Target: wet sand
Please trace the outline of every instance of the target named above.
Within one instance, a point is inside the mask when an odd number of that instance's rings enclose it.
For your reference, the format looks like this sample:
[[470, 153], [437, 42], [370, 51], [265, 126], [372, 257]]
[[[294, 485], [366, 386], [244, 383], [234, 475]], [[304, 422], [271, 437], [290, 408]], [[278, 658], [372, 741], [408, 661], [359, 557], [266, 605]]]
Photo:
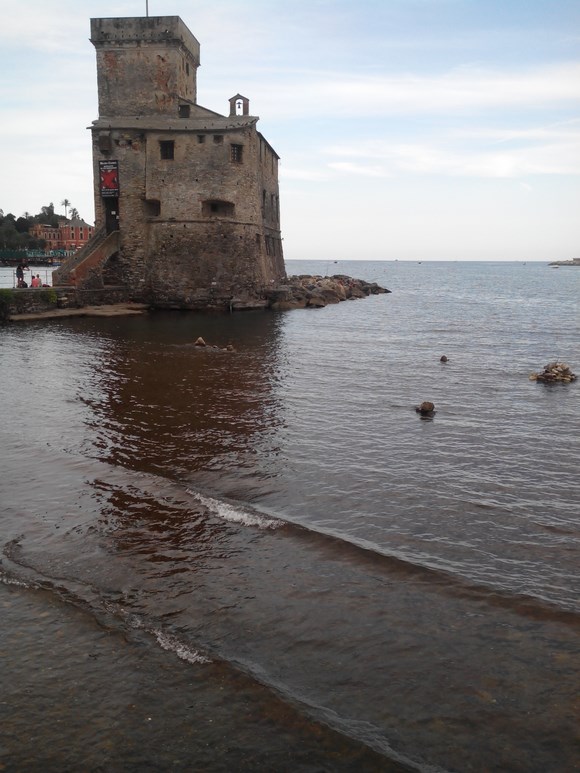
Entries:
[[14, 314], [10, 315], [10, 321], [22, 321], [65, 318], [72, 317], [101, 317], [130, 316], [141, 315], [147, 313], [149, 308], [146, 304], [128, 303], [121, 303], [108, 305], [64, 308], [57, 308], [46, 311]]

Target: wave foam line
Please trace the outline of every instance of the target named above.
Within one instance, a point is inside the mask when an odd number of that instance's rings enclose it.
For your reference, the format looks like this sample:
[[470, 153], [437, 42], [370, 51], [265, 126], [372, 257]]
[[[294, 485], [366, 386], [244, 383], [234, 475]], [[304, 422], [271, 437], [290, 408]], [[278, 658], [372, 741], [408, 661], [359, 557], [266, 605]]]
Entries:
[[139, 617], [133, 613], [128, 611], [121, 605], [117, 602], [103, 601], [103, 607], [107, 613], [117, 619], [121, 619], [126, 625], [135, 630], [139, 630], [153, 637], [162, 649], [176, 655], [181, 659], [191, 664], [203, 664], [212, 663], [211, 659], [201, 653], [197, 650], [193, 650], [174, 636], [166, 633], [160, 629], [147, 624]]
[[4, 572], [0, 571], [0, 583], [7, 586], [11, 586], [24, 588], [29, 590], [36, 589], [37, 585], [27, 583], [23, 581], [10, 576]]
[[192, 650], [173, 636], [166, 634], [157, 629], [153, 629], [149, 632], [154, 635], [161, 648], [175, 654], [181, 659], [191, 664], [203, 664], [212, 663], [209, 658], [201, 654], [196, 650]]
[[263, 529], [275, 529], [285, 524], [279, 520], [262, 516], [241, 507], [232, 505], [224, 501], [213, 498], [188, 488], [185, 490], [211, 512], [226, 521], [243, 525], [243, 526], [256, 527]]
[[0, 584], [22, 588], [29, 590], [40, 590], [51, 593], [65, 603], [81, 609], [102, 624], [99, 618], [99, 612], [105, 612], [116, 620], [135, 630], [141, 630], [153, 637], [162, 649], [172, 653], [189, 664], [205, 664], [213, 662], [209, 658], [197, 651], [192, 649], [172, 635], [164, 633], [161, 629], [145, 624], [139, 617], [129, 612], [122, 606], [116, 602], [112, 602], [95, 596], [88, 598], [86, 592], [91, 587], [76, 583], [71, 583], [69, 588], [64, 584], [57, 584], [54, 580], [39, 574], [37, 579], [27, 581], [20, 579], [0, 568]]

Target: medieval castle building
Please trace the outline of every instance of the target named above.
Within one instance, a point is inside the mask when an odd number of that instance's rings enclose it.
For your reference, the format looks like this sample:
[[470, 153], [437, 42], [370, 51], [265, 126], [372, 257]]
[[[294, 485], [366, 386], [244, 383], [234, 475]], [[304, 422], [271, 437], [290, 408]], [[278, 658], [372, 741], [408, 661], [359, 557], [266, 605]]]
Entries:
[[229, 100], [229, 115], [222, 115], [197, 105], [197, 73], [200, 44], [178, 16], [91, 19], [91, 38], [97, 57], [99, 118], [92, 124], [96, 232], [89, 244], [54, 273], [54, 283], [93, 288], [123, 285], [131, 299], [165, 307], [194, 308], [228, 305], [258, 305], [269, 289], [286, 280], [281, 239], [277, 154], [256, 127], [259, 118], [250, 114], [248, 99], [238, 93]]

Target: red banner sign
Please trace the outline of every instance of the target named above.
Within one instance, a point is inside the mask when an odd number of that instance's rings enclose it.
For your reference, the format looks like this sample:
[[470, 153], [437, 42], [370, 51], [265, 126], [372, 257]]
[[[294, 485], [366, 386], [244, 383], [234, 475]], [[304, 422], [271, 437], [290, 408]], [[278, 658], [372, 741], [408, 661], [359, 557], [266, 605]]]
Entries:
[[100, 193], [102, 197], [117, 197], [119, 194], [119, 182], [118, 163], [115, 159], [108, 161], [99, 161]]

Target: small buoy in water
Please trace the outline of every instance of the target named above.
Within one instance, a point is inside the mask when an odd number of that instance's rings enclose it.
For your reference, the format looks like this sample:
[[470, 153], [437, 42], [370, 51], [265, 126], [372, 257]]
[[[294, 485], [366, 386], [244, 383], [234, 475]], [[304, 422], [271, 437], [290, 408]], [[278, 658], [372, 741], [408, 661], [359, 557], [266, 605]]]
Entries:
[[201, 346], [205, 347], [206, 345], [206, 343], [202, 337], [198, 337], [196, 341], [194, 343], [195, 346]]
[[440, 362], [444, 363], [448, 362], [448, 357], [446, 355], [442, 355], [440, 359]]
[[415, 407], [416, 412], [421, 414], [423, 416], [433, 416], [435, 407], [433, 403], [429, 401], [423, 401], [420, 406]]

